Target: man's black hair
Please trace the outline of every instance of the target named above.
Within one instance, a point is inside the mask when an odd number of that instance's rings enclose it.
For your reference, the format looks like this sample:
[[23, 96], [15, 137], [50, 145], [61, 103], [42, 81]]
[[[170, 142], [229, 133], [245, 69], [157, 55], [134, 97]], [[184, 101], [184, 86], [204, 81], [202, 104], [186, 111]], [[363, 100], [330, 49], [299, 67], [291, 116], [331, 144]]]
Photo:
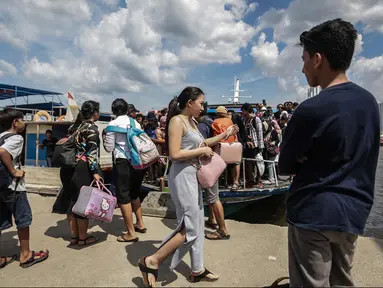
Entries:
[[52, 134], [53, 134], [52, 130], [48, 129], [49, 130], [46, 130], [45, 134], [49, 133]]
[[241, 108], [241, 111], [245, 111], [251, 113], [255, 112], [253, 110], [253, 109], [252, 105], [248, 103], [244, 103]]
[[355, 28], [351, 23], [338, 18], [336, 19], [327, 21], [314, 27], [309, 31], [304, 31], [300, 36], [300, 41], [299, 45], [303, 47], [305, 51], [307, 51], [311, 57], [318, 53], [323, 54], [329, 63], [331, 69], [335, 71], [346, 71], [350, 66], [355, 48], [355, 43], [357, 39], [357, 32]]
[[17, 110], [11, 109], [7, 109], [7, 108], [0, 112], [0, 133], [7, 131], [12, 128], [12, 123], [13, 125], [14, 120], [21, 119], [23, 119], [24, 116], [22, 112]]
[[118, 98], [113, 101], [111, 109], [113, 114], [117, 116], [127, 115], [128, 113], [128, 104], [125, 100], [121, 98]]

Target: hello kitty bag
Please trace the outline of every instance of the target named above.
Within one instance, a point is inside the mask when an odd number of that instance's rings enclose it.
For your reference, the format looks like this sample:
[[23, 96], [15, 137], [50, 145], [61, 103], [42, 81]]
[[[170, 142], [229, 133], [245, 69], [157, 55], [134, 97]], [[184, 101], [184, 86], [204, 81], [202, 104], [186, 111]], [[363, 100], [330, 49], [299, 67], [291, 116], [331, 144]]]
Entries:
[[[91, 219], [99, 220], [105, 222], [111, 223], [113, 218], [113, 213], [115, 208], [117, 204], [117, 199], [112, 194], [104, 185], [102, 182], [93, 181], [89, 186], [83, 186], [80, 191], [79, 197], [72, 210], [72, 212], [83, 217]], [[96, 182], [97, 187], [92, 186]]]

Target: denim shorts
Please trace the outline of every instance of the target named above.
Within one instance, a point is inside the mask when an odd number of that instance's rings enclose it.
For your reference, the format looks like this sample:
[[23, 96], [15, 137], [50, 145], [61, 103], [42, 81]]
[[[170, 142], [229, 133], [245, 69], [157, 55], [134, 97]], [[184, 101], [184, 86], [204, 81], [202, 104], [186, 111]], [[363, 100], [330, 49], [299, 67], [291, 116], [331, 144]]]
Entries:
[[13, 224], [12, 217], [15, 219], [15, 223], [18, 230], [25, 228], [30, 226], [32, 222], [32, 213], [30, 205], [28, 200], [26, 192], [15, 192], [11, 189], [8, 189], [0, 191], [0, 231], [10, 228]]

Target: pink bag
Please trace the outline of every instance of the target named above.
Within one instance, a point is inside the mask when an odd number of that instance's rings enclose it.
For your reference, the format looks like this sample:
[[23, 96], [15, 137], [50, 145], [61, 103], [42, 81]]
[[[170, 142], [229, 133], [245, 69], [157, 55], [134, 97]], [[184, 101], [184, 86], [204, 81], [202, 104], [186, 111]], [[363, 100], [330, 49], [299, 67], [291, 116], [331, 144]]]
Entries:
[[243, 145], [239, 142], [233, 142], [231, 143], [220, 143], [217, 145], [216, 152], [221, 156], [225, 163], [230, 164], [236, 163], [240, 163], [242, 160]]
[[226, 164], [220, 156], [216, 153], [214, 153], [214, 155], [210, 158], [200, 158], [199, 160], [199, 164], [197, 167], [198, 170], [197, 175], [198, 181], [200, 184], [202, 188], [209, 188], [213, 186], [217, 181], [220, 176], [225, 169], [226, 168]]
[[113, 213], [115, 208], [117, 204], [117, 199], [112, 194], [104, 185], [102, 182], [96, 182], [97, 187], [93, 187], [94, 181], [88, 186], [83, 186], [80, 191], [79, 197], [72, 210], [72, 212], [83, 217], [91, 219], [99, 220], [105, 222], [111, 223], [113, 218]]

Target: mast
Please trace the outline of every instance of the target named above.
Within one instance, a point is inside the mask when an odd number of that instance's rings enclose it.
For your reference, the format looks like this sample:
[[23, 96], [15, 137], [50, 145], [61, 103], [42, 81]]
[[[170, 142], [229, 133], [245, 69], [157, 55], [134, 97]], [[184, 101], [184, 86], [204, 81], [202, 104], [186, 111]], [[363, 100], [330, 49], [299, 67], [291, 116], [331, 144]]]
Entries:
[[222, 98], [228, 98], [228, 101], [229, 103], [233, 102], [233, 104], [236, 104], [240, 103], [240, 98], [251, 98], [251, 95], [247, 96], [240, 96], [240, 92], [242, 92], [245, 90], [240, 90], [240, 80], [234, 76], [234, 85], [233, 90], [230, 90], [233, 92], [233, 96], [226, 96], [222, 95]]

